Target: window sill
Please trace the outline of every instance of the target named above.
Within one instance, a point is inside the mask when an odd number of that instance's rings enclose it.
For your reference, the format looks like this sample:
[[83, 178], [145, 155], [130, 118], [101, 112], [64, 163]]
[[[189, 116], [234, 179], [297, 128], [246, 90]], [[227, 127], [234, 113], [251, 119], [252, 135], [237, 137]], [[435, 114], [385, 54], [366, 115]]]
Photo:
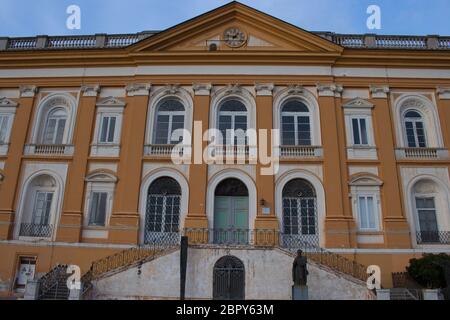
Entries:
[[7, 143], [0, 143], [0, 156], [8, 155], [7, 154], [9, 149], [9, 144]]
[[120, 153], [121, 148], [119, 144], [94, 144], [96, 145], [91, 145], [91, 151], [90, 156], [107, 157], [118, 157]]
[[375, 146], [352, 146], [347, 148], [347, 155], [348, 159], [353, 160], [378, 160], [377, 149]]

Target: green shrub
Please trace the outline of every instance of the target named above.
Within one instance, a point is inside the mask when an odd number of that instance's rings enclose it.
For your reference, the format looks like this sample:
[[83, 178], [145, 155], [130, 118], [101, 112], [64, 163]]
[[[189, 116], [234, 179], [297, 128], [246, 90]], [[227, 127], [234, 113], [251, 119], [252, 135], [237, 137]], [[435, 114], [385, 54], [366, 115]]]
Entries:
[[450, 255], [444, 254], [425, 254], [422, 258], [418, 259], [410, 259], [410, 266], [406, 268], [410, 276], [418, 283], [424, 287], [432, 289], [444, 288], [450, 285], [446, 283], [444, 268], [445, 265], [450, 265]]

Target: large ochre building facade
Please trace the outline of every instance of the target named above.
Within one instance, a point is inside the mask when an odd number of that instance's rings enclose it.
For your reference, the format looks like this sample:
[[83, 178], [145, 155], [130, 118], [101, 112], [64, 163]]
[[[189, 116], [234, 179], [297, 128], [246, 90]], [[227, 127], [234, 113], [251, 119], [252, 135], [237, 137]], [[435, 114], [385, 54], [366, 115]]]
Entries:
[[[391, 286], [391, 273], [404, 271], [410, 259], [426, 253], [450, 252], [450, 156], [450, 37], [385, 37], [310, 33], [241, 4], [235, 2], [161, 32], [150, 32], [133, 35], [0, 39], [0, 295], [14, 295], [26, 279], [25, 265], [32, 278], [44, 274], [58, 264], [77, 264], [86, 272], [94, 261], [136, 245], [176, 241], [181, 233], [219, 245], [257, 245], [261, 236], [273, 246], [293, 246], [305, 242], [345, 256], [362, 264], [381, 266], [384, 287]], [[255, 144], [237, 143], [231, 138], [213, 147], [216, 152], [244, 156], [244, 164], [194, 163], [196, 142], [208, 128], [227, 129], [280, 129], [279, 170], [272, 175], [262, 174], [267, 164], [248, 161], [255, 147], [265, 148], [261, 139]], [[191, 164], [174, 164], [170, 155], [178, 140], [170, 136], [173, 131], [182, 128], [192, 133], [193, 148], [177, 145], [178, 153], [193, 160]], [[211, 148], [206, 140], [201, 143], [204, 149]]]

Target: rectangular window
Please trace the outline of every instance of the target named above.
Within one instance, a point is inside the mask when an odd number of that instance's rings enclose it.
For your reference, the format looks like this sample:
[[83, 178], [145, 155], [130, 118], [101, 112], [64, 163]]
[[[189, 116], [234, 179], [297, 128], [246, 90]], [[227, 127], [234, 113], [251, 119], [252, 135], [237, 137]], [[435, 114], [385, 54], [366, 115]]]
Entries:
[[50, 118], [48, 121], [44, 136], [44, 140], [43, 143], [46, 144], [54, 144], [59, 145], [63, 144], [63, 140], [64, 134], [65, 129], [66, 119], [60, 118]]
[[53, 192], [42, 192], [38, 191], [36, 194], [34, 209], [33, 214], [33, 219], [32, 224], [37, 225], [48, 225], [49, 223], [50, 213], [53, 196]]
[[104, 192], [93, 192], [91, 199], [89, 215], [89, 225], [94, 226], [105, 226], [107, 201], [108, 193]]
[[6, 143], [7, 139], [7, 135], [8, 125], [9, 116], [5, 115], [0, 115], [0, 144], [2, 144]]
[[358, 210], [360, 226], [360, 230], [375, 230], [379, 227], [377, 227], [376, 206], [374, 196], [358, 196]]
[[13, 286], [17, 289], [24, 289], [28, 281], [34, 280], [36, 268], [36, 258], [34, 257], [20, 257], [19, 260], [18, 264], [18, 268], [16, 277], [15, 286]]
[[353, 141], [354, 145], [368, 145], [367, 123], [365, 118], [353, 118], [352, 121]]
[[113, 143], [115, 140], [115, 132], [117, 117], [115, 116], [104, 116], [102, 119], [101, 129], [100, 132], [101, 132], [99, 142], [102, 143]]
[[418, 218], [419, 220], [420, 236], [423, 243], [439, 243], [439, 232], [437, 220], [436, 213], [435, 199], [432, 197], [426, 198], [416, 197], [416, 206]]

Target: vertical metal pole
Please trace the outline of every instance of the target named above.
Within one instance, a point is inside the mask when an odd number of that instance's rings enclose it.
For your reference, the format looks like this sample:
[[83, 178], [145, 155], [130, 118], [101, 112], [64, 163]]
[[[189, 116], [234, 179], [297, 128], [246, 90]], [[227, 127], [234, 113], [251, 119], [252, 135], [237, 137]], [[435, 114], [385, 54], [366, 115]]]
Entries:
[[188, 251], [188, 237], [184, 236], [181, 239], [180, 260], [180, 300], [185, 300], [186, 276], [187, 265]]

